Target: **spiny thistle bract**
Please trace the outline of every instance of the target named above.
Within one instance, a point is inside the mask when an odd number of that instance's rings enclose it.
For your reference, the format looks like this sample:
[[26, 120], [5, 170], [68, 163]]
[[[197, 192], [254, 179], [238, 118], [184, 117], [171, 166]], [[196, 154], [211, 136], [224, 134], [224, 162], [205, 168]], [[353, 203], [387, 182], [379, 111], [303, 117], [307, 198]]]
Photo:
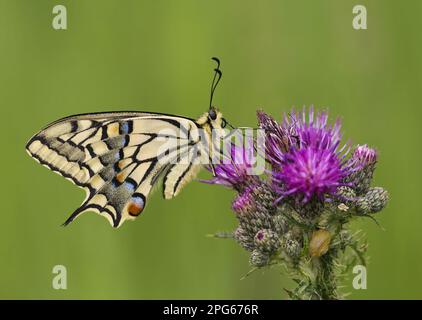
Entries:
[[[255, 269], [273, 265], [284, 265], [288, 274], [298, 284], [294, 290], [286, 290], [291, 299], [338, 299], [343, 297], [338, 288], [340, 277], [345, 275], [355, 264], [365, 264], [365, 253], [367, 246], [357, 232], [353, 234], [347, 229], [347, 224], [352, 218], [365, 216], [373, 218], [372, 214], [381, 211], [388, 203], [388, 192], [380, 187], [370, 187], [377, 159], [377, 152], [366, 145], [357, 145], [351, 153], [352, 146], [348, 143], [342, 146], [341, 121], [337, 120], [333, 125], [329, 124], [327, 112], [315, 112], [311, 106], [307, 113], [305, 108], [301, 112], [292, 110], [290, 114], [284, 115], [281, 124], [262, 111], [258, 111], [259, 128], [265, 131], [265, 146], [251, 144], [231, 145], [230, 162], [216, 164], [213, 170], [216, 176], [204, 182], [229, 186], [238, 192], [231, 204], [239, 223], [233, 234], [234, 239], [246, 250], [250, 252], [250, 263]], [[252, 166], [254, 150], [264, 150], [268, 168], [264, 176], [251, 175], [249, 170]]]

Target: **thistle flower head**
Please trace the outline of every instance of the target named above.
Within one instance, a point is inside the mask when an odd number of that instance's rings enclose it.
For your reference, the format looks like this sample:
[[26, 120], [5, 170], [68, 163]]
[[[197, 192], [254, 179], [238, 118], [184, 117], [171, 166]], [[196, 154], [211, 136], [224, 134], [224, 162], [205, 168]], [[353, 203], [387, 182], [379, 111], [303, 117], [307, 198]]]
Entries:
[[243, 192], [238, 194], [232, 203], [232, 210], [238, 214], [244, 214], [248, 212], [249, 212], [255, 208], [255, 200], [253, 194], [253, 190], [250, 188], [246, 188]]
[[262, 267], [268, 264], [270, 260], [268, 253], [262, 252], [260, 250], [256, 249], [254, 250], [253, 250], [249, 260], [251, 265], [257, 267]]
[[358, 145], [354, 151], [352, 157], [351, 156], [351, 161], [355, 163], [355, 166], [360, 167], [366, 167], [364, 166], [375, 164], [377, 160], [377, 153], [375, 149], [369, 148], [366, 144], [364, 145]]
[[[259, 268], [275, 264], [283, 263], [293, 275], [298, 275], [298, 287], [293, 291], [286, 290], [292, 299], [335, 299], [340, 296], [337, 290], [336, 267], [348, 247], [352, 247], [361, 259], [367, 247], [356, 237], [348, 232], [345, 226], [353, 216], [366, 216], [381, 211], [387, 204], [389, 197], [388, 192], [380, 187], [371, 187], [372, 178], [377, 160], [377, 152], [366, 145], [357, 146], [350, 157], [346, 157], [350, 149], [350, 144], [341, 145], [342, 136], [340, 119], [330, 124], [327, 111], [317, 112], [311, 107], [298, 112], [293, 110], [279, 122], [262, 111], [257, 112], [259, 128], [265, 130], [265, 145], [260, 146], [262, 135], [256, 138], [254, 145], [243, 147], [232, 145], [229, 154], [230, 161], [217, 164], [214, 168], [215, 177], [207, 183], [227, 185], [235, 189], [238, 193], [232, 203], [232, 208], [236, 215], [239, 225], [232, 235], [236, 242], [250, 253], [250, 265]], [[260, 154], [265, 151], [267, 179], [251, 175], [255, 171], [252, 165], [255, 144]], [[302, 271], [303, 267], [318, 275], [315, 279]]]
[[243, 190], [242, 185], [246, 186], [254, 176], [252, 170], [254, 163], [254, 151], [253, 146], [249, 143], [239, 146], [232, 143], [230, 146], [229, 155], [219, 163], [214, 165], [213, 167], [209, 166], [208, 170], [212, 172], [214, 171], [215, 176], [209, 180], [202, 180], [202, 182], [213, 184], [218, 184]]
[[302, 249], [302, 245], [300, 239], [291, 231], [290, 231], [283, 235], [282, 240], [282, 245], [284, 249], [286, 254], [291, 258], [295, 259], [299, 257], [301, 253]]
[[256, 234], [254, 238], [254, 243], [255, 241], [256, 248], [263, 252], [266, 252], [271, 253], [278, 249], [281, 245], [278, 234], [272, 230], [268, 229], [260, 229]]
[[336, 152], [341, 140], [341, 135], [340, 131], [341, 127], [341, 122], [338, 118], [332, 127], [328, 123], [328, 113], [324, 111], [318, 112], [315, 114], [313, 107], [311, 106], [307, 115], [305, 107], [301, 113], [293, 111], [291, 117], [295, 122], [296, 132], [298, 136], [299, 148], [309, 147], [313, 147], [317, 149], [327, 149]]
[[273, 172], [273, 178], [275, 182], [275, 187], [280, 196], [279, 200], [290, 195], [297, 195], [303, 202], [307, 202], [315, 197], [323, 200], [325, 194], [335, 194], [338, 187], [344, 185], [343, 179], [349, 174], [350, 168], [343, 160], [345, 154], [341, 153], [345, 148], [338, 149], [341, 139], [341, 124], [338, 119], [333, 126], [329, 126], [328, 121], [328, 113], [322, 112], [315, 114], [311, 106], [308, 116], [305, 109], [300, 113], [292, 111], [290, 118], [285, 117], [284, 122], [284, 126], [289, 125], [294, 127], [295, 134], [297, 135], [297, 144], [279, 158], [279, 168]]
[[356, 201], [356, 207], [359, 213], [363, 214], [374, 213], [381, 211], [387, 204], [389, 197], [388, 192], [384, 189], [380, 187], [375, 187], [369, 189], [367, 193]]
[[288, 151], [291, 145], [295, 143], [294, 137], [291, 133], [291, 126], [287, 123], [283, 125], [278, 124], [272, 117], [262, 111], [258, 111], [257, 114], [260, 129], [265, 130], [265, 151], [268, 159], [272, 165], [277, 165], [278, 160], [282, 158], [282, 154]]
[[237, 242], [244, 248], [249, 251], [250, 251], [254, 250], [255, 246], [254, 242], [254, 238], [250, 235], [250, 233], [241, 226], [239, 226], [235, 231], [234, 233], [234, 237]]
[[348, 165], [352, 170], [350, 174], [344, 180], [353, 184], [355, 190], [358, 195], [363, 195], [369, 190], [374, 172], [378, 156], [376, 150], [370, 148], [366, 145], [358, 145], [354, 151], [352, 156], [348, 161]]
[[338, 186], [345, 185], [342, 181], [348, 172], [343, 168], [341, 161], [334, 152], [326, 149], [319, 149], [312, 147], [306, 147], [302, 149], [295, 149], [286, 154], [284, 157], [280, 171], [274, 173], [274, 180], [276, 183], [276, 189], [282, 198], [289, 195], [299, 195], [305, 203], [315, 196], [320, 199], [323, 199], [325, 194], [335, 194]]

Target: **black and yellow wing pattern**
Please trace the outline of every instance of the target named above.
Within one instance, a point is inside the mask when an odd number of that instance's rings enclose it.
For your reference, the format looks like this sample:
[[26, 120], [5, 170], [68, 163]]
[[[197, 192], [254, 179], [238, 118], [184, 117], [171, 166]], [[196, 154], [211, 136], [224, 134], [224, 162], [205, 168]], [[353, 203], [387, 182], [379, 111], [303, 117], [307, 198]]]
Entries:
[[30, 139], [26, 146], [28, 153], [41, 164], [58, 173], [86, 191], [86, 198], [80, 207], [73, 212], [64, 224], [68, 224], [85, 211], [94, 211], [107, 218], [113, 227], [118, 227], [126, 220], [134, 219], [144, 210], [149, 194], [159, 178], [163, 176], [163, 195], [167, 200], [177, 195], [183, 186], [192, 179], [200, 168], [198, 158], [206, 154], [201, 146], [198, 123], [191, 119], [170, 115], [140, 112], [109, 112], [72, 116], [53, 122]]

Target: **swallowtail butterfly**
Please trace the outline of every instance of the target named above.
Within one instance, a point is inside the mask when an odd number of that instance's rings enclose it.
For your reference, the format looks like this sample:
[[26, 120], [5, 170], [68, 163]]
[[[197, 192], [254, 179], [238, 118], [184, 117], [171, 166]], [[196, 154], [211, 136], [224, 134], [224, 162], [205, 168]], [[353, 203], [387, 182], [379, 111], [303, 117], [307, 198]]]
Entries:
[[69, 180], [86, 191], [86, 197], [82, 205], [71, 214], [63, 225], [67, 225], [84, 212], [93, 211], [107, 218], [113, 227], [120, 227], [125, 220], [131, 220], [140, 215], [145, 208], [148, 196], [161, 177], [162, 179], [164, 199], [171, 199], [179, 193], [183, 186], [193, 179], [202, 166], [205, 158], [210, 159], [212, 155], [210, 146], [215, 144], [212, 132], [218, 132], [226, 126], [226, 122], [217, 108], [212, 106], [213, 94], [222, 74], [219, 68], [220, 63], [217, 58], [212, 58], [218, 63], [212, 84], [209, 110], [196, 120], [178, 116], [157, 113], [141, 112], [113, 112], [84, 114], [67, 117], [53, 122], [32, 137], [26, 145], [26, 151], [38, 162]]

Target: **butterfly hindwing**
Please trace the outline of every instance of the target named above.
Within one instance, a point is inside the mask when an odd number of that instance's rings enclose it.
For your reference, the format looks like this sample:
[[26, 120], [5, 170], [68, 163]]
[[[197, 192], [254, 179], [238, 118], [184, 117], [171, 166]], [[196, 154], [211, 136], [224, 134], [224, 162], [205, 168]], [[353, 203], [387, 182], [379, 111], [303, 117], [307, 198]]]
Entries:
[[171, 164], [168, 168], [164, 176], [163, 181], [163, 195], [165, 199], [170, 199], [176, 196], [185, 185], [195, 177], [200, 169], [200, 163], [205, 163], [204, 160], [206, 154], [204, 151], [203, 144], [197, 144], [192, 146], [189, 150], [179, 155], [178, 160]]
[[104, 113], [83, 115], [65, 118], [51, 124], [30, 139], [27, 145], [28, 153], [42, 164], [65, 177], [86, 190], [86, 198], [82, 205], [69, 217], [65, 224], [69, 223], [85, 211], [93, 211], [105, 216], [114, 227], [118, 227], [127, 219], [132, 219], [139, 215], [145, 207], [149, 193], [161, 174], [165, 175], [163, 187], [165, 197], [170, 198], [176, 195], [184, 184], [192, 178], [200, 167], [192, 161], [198, 156], [198, 147], [190, 148], [199, 145], [198, 141], [197, 125], [190, 119], [175, 116], [147, 113], [128, 112], [126, 113]]

